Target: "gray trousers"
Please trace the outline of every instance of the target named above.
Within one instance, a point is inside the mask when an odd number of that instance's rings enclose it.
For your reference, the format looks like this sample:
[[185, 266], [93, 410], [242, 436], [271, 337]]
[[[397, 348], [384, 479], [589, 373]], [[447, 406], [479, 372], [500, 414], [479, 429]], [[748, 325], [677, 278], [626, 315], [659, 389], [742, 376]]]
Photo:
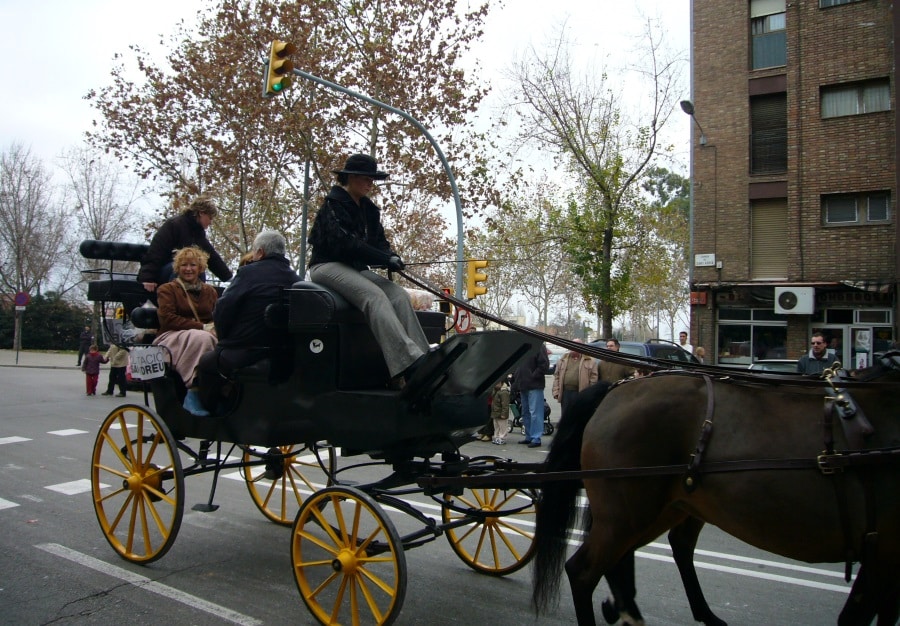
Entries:
[[346, 264], [335, 262], [328, 262], [312, 266], [309, 270], [311, 279], [339, 293], [355, 307], [362, 311], [375, 338], [382, 350], [391, 377], [401, 373], [416, 360], [429, 350], [429, 345], [412, 307], [409, 295], [404, 289], [381, 275], [369, 270], [359, 271]]

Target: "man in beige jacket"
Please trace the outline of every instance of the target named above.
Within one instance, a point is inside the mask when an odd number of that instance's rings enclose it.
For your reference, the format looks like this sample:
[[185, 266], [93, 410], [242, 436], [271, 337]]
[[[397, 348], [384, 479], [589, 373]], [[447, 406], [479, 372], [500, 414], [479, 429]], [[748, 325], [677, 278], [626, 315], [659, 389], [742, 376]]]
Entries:
[[[552, 391], [552, 397], [560, 402], [562, 413], [565, 414], [569, 404], [579, 392], [599, 381], [598, 364], [596, 360], [577, 351], [568, 351], [558, 362], [555, 370]], [[581, 343], [577, 338], [575, 341]]]

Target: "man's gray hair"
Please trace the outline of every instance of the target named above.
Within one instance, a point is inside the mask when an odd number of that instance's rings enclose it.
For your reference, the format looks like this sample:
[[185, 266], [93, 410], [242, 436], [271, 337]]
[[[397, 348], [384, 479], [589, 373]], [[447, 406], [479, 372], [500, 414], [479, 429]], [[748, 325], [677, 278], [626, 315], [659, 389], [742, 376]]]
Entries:
[[282, 234], [275, 230], [264, 230], [257, 235], [253, 242], [253, 252], [262, 249], [266, 257], [274, 254], [278, 254], [284, 256], [286, 252], [286, 241]]

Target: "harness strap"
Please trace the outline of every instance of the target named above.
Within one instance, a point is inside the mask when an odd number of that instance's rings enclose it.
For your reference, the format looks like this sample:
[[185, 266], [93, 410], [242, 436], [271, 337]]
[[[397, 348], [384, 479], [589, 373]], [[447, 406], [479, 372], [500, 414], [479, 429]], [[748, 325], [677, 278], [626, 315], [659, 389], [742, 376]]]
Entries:
[[703, 373], [703, 379], [706, 385], [707, 397], [707, 402], [706, 415], [702, 425], [699, 439], [694, 452], [690, 458], [683, 483], [685, 489], [689, 494], [696, 489], [699, 481], [699, 472], [707, 445], [712, 435], [713, 425], [712, 421], [714, 413], [714, 389], [711, 378], [707, 375]]

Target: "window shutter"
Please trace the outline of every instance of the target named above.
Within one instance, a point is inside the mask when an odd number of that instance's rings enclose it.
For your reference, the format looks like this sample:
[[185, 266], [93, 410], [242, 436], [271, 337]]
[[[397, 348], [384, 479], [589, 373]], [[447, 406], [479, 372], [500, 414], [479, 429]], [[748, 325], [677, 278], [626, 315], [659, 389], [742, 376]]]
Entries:
[[751, 279], [757, 280], [766, 279], [787, 279], [788, 246], [787, 199], [773, 199], [752, 202], [751, 211]]

